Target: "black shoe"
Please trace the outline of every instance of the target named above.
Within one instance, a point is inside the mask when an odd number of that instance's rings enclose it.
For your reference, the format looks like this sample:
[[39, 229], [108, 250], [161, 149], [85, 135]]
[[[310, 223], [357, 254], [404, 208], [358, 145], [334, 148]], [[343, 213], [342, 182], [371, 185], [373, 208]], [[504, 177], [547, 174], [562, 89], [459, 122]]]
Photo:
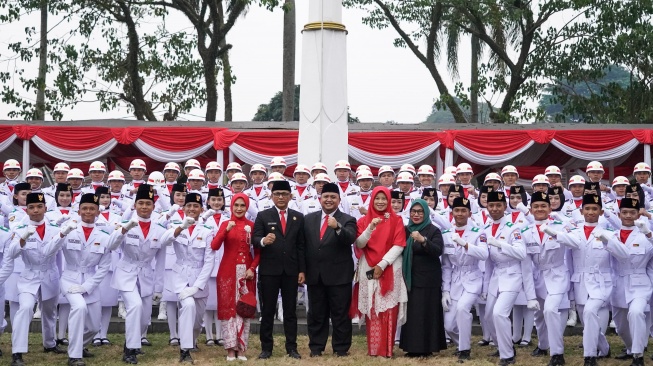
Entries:
[[151, 342], [146, 338], [144, 337], [142, 338], [141, 339], [141, 345], [146, 346], [152, 346]]
[[642, 357], [634, 358], [631, 364], [631, 366], [644, 366], [644, 360], [643, 355]]
[[540, 347], [536, 347], [531, 353], [531, 356], [536, 357], [540, 357], [545, 356], [548, 354], [548, 350], [544, 350], [539, 348]]
[[301, 359], [301, 355], [295, 350], [289, 350], [287, 354], [288, 356], [294, 359]]
[[345, 357], [349, 356], [349, 353], [345, 351], [338, 351], [333, 353], [336, 355], [334, 356], [339, 357]]
[[552, 355], [550, 360], [547, 366], [564, 366], [565, 364], [564, 356], [561, 354], [559, 355]]
[[624, 360], [633, 359], [633, 355], [632, 354], [628, 354], [626, 350], [623, 350], [620, 354], [614, 357], [617, 360]]
[[136, 350], [132, 349], [125, 349], [124, 351], [123, 358], [123, 362], [130, 364], [136, 364], [138, 363], [136, 354]]
[[188, 362], [192, 364], [194, 363], [194, 362], [191, 356], [190, 351], [181, 349], [180, 351], [180, 355], [179, 362]]
[[83, 348], [83, 358], [90, 358], [94, 357], [94, 353], [93, 355], [87, 348]]
[[268, 359], [272, 356], [272, 352], [270, 351], [266, 351], [264, 350], [259, 354], [258, 359]]
[[67, 338], [63, 338], [61, 339], [56, 339], [56, 344], [59, 345], [64, 345], [66, 346], [70, 343], [69, 342]]
[[51, 353], [60, 354], [64, 354], [67, 352], [63, 350], [62, 350], [55, 345], [54, 347], [48, 348], [44, 347], [44, 353]]
[[489, 345], [490, 343], [490, 341], [483, 339], [476, 344], [479, 346], [484, 347]]
[[514, 356], [509, 358], [504, 359], [500, 359], [500, 360], [498, 364], [500, 366], [504, 366], [508, 365], [515, 364], [515, 358]]
[[584, 366], [597, 366], [597, 364], [596, 357], [585, 357], [584, 360]]
[[310, 353], [310, 357], [312, 358], [316, 357], [320, 357], [322, 356], [322, 352], [320, 351], [311, 351]]
[[102, 346], [102, 339], [100, 338], [94, 338], [91, 343], [94, 347], [98, 347]]
[[146, 352], [142, 351], [142, 349], [135, 349], [133, 350], [135, 355], [144, 355], [145, 353]]
[[86, 366], [86, 365], [83, 359], [77, 358], [69, 358], [68, 361], [68, 366]]
[[471, 350], [461, 350], [463, 351], [459, 351], [458, 357], [458, 361], [460, 362], [471, 359]]
[[488, 357], [500, 357], [500, 354], [498, 348], [496, 351], [488, 355]]
[[24, 366], [25, 364], [22, 358], [22, 353], [16, 353], [12, 354], [12, 361], [11, 366]]

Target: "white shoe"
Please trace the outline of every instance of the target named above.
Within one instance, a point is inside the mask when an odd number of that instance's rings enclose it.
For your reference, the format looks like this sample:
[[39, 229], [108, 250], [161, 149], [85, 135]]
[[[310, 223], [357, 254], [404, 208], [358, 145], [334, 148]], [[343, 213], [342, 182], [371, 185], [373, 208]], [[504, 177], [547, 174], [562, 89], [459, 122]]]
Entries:
[[159, 305], [159, 309], [158, 320], [167, 320], [167, 311], [166, 302], [162, 301], [161, 301]]
[[567, 323], [565, 324], [569, 327], [573, 327], [576, 326], [577, 322], [577, 314], [574, 310], [573, 312], [570, 312]]
[[226, 359], [227, 362], [231, 362], [236, 360], [236, 357], [233, 357], [227, 356]]
[[126, 310], [124, 302], [120, 301], [118, 304], [118, 316], [123, 319], [126, 319]]
[[352, 319], [352, 324], [359, 324], [360, 320], [361, 319], [357, 316]]
[[41, 311], [38, 307], [34, 313], [33, 318], [34, 319], [41, 319]]
[[610, 324], [609, 322], [609, 327], [614, 329], [615, 327], [616, 329], [616, 325], [614, 321], [615, 320], [611, 320]]
[[237, 358], [238, 360], [243, 361], [247, 361], [247, 357], [245, 356], [240, 356], [240, 354]]

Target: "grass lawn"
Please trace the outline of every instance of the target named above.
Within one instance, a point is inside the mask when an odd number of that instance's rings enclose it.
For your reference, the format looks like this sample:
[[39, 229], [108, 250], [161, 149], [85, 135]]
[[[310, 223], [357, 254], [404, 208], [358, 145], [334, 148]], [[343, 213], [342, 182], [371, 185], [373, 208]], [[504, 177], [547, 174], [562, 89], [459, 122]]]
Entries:
[[[307, 336], [299, 336], [298, 341], [300, 353], [304, 359], [296, 361], [285, 356], [282, 336], [275, 336], [275, 347], [273, 357], [266, 361], [255, 360], [261, 348], [256, 334], [252, 334], [250, 341], [250, 348], [247, 355], [250, 359], [245, 362], [238, 361], [226, 363], [226, 351], [221, 347], [210, 347], [200, 344], [200, 351], [192, 353], [196, 365], [250, 364], [267, 365], [368, 365], [372, 366], [383, 365], [460, 365], [452, 353], [456, 350], [452, 347], [429, 359], [421, 360], [403, 358], [403, 352], [396, 346], [394, 359], [373, 358], [366, 355], [367, 350], [364, 336], [354, 336], [350, 358], [337, 358], [331, 355], [330, 344], [322, 358], [309, 358], [308, 340]], [[178, 364], [179, 351], [177, 347], [168, 346], [168, 334], [152, 334], [148, 336], [154, 346], [142, 348], [146, 354], [138, 356], [139, 365], [171, 365]], [[109, 336], [113, 346], [89, 347], [96, 357], [85, 360], [88, 365], [124, 365], [121, 359], [124, 336], [113, 334]], [[44, 365], [66, 365], [67, 355], [43, 354], [40, 335], [30, 334], [30, 353], [22, 357], [28, 366]], [[497, 358], [486, 356], [494, 350], [490, 347], [477, 347], [476, 342], [481, 338], [473, 337], [472, 360], [464, 363], [471, 366], [493, 365], [499, 362]], [[580, 336], [565, 337], [566, 345], [565, 359], [568, 365], [583, 365], [582, 349], [578, 347], [582, 340]], [[525, 348], [518, 348], [516, 365], [543, 366], [548, 364], [549, 357], [537, 358], [531, 357], [530, 353], [535, 346]], [[2, 338], [1, 349], [3, 353], [0, 364], [7, 365], [11, 362], [10, 335], [6, 334]], [[611, 352], [613, 356], [621, 352], [622, 344], [617, 335], [610, 335], [608, 339], [613, 348]], [[611, 359], [599, 360], [599, 365], [613, 365], [628, 366], [630, 362]], [[652, 363], [646, 354], [646, 362]], [[204, 342], [203, 335], [199, 341]]]

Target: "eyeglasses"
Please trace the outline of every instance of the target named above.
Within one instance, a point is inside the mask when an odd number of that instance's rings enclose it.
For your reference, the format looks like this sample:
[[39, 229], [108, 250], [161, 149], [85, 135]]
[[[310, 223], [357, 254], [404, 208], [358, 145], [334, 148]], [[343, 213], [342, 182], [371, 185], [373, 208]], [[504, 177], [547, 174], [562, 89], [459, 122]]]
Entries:
[[280, 198], [283, 197], [287, 197], [291, 194], [287, 192], [276, 192], [272, 194], [274, 195], [272, 196]]
[[424, 210], [410, 210], [410, 214], [413, 215], [417, 215], [419, 216], [424, 215]]

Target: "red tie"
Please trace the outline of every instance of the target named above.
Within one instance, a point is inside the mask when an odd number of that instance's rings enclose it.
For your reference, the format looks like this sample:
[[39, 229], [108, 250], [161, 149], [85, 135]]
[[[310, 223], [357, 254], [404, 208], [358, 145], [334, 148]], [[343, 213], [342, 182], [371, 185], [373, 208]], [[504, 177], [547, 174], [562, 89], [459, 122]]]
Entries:
[[327, 228], [328, 224], [329, 214], [325, 215], [325, 218], [320, 230], [320, 239], [321, 241], [323, 237]]
[[519, 211], [514, 211], [516, 212], [512, 212], [512, 223], [514, 224], [516, 221], [518, 217], [521, 212]]
[[343, 193], [347, 190], [349, 183], [350, 182], [338, 182], [339, 185], [343, 192]]
[[76, 194], [73, 190], [72, 197], [72, 201], [74, 202], [76, 198], [81, 192], [82, 191], [78, 191]]
[[464, 193], [464, 197], [467, 198], [468, 198], [469, 194], [469, 188], [463, 188]]
[[497, 231], [500, 224], [501, 223], [493, 223], [492, 226], [492, 230], [491, 232], [493, 237], [495, 236]]
[[67, 214], [65, 215], [69, 214], [69, 210], [68, 209], [64, 210], [61, 210], [60, 208], [60, 210], [62, 214]]
[[589, 237], [594, 228], [593, 226], [584, 226], [584, 232], [587, 240]]
[[361, 194], [362, 202], [364, 203], [368, 200], [369, 196], [369, 194]]
[[217, 213], [219, 214], [214, 214], [213, 217], [216, 224], [216, 225], [219, 224], [221, 218], [221, 214]]
[[620, 239], [623, 244], [625, 244], [629, 236], [632, 232], [632, 230], [627, 230], [623, 229], [621, 230], [620, 231]]
[[102, 185], [93, 185], [93, 189], [94, 191], [98, 189], [97, 188], [104, 186]]
[[108, 222], [109, 218], [110, 212], [103, 212], [102, 214]]
[[170, 194], [172, 194], [172, 190], [173, 186], [172, 184], [168, 185], [167, 186], [169, 193]]
[[285, 215], [286, 211], [285, 210], [281, 210], [280, 213], [280, 218], [282, 230], [282, 232], [285, 236], [286, 228], [286, 220]]
[[481, 211], [483, 220], [484, 225], [487, 221], [487, 215], [485, 211]]
[[582, 203], [582, 199], [578, 200], [574, 200], [574, 205], [575, 203], [576, 208], [580, 208]]
[[44, 239], [45, 231], [45, 223], [41, 224], [36, 227], [36, 231], [41, 239], [42, 240]]
[[144, 238], [147, 238], [150, 228], [150, 223], [152, 222], [147, 222], [139, 221], [139, 225], [142, 231]]
[[403, 209], [405, 211], [408, 207], [411, 201], [409, 199], [405, 199], [405, 201]]
[[299, 194], [299, 197], [302, 197], [304, 192], [306, 188], [307, 187], [303, 187], [297, 186], [297, 190]]
[[142, 183], [138, 182], [134, 182], [133, 184], [134, 188], [138, 188]]
[[178, 213], [183, 221], [184, 218], [184, 211], [180, 209], [179, 211], [178, 209]]
[[195, 225], [191, 225], [188, 229], [190, 237], [191, 236], [192, 236], [193, 231], [195, 227]]
[[263, 187], [254, 187], [255, 192], [257, 197], [260, 195], [262, 188]]
[[540, 226], [542, 225], [536, 225], [539, 235], [540, 239], [540, 241], [543, 241], [543, 237], [544, 233], [540, 230]]
[[83, 226], [82, 228], [85, 236], [85, 239], [87, 242], [90, 235], [93, 230], [93, 227], [85, 227]]
[[8, 185], [8, 187], [11, 193], [13, 193], [14, 190], [14, 186]]
[[462, 238], [463, 234], [464, 234], [464, 230], [455, 230], [458, 235]]
[[446, 199], [442, 200], [442, 201], [444, 208], [447, 208], [448, 206], [448, 201]]

